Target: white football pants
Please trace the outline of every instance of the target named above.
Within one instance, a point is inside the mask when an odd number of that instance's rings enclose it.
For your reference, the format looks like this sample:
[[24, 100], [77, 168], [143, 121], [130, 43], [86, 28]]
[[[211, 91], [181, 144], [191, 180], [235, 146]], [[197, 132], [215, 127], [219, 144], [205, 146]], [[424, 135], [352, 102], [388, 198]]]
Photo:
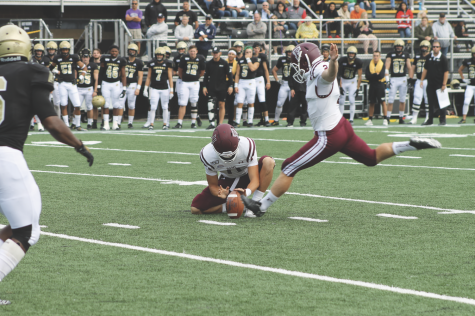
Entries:
[[390, 89], [388, 97], [388, 102], [389, 104], [393, 104], [396, 96], [397, 91], [399, 91], [399, 102], [404, 103], [406, 98], [407, 88], [407, 82], [406, 77], [394, 77], [390, 79]]
[[80, 87], [78, 87], [79, 101], [80, 106], [85, 101], [86, 106], [86, 110], [89, 111], [93, 109], [92, 100], [93, 88], [91, 87], [84, 88]]
[[121, 108], [124, 109], [126, 100], [127, 100], [128, 104], [128, 108], [131, 110], [133, 110], [135, 109], [136, 97], [135, 93], [137, 85], [137, 83], [133, 83], [129, 84], [126, 90], [126, 97], [121, 99], [120, 100], [121, 104]]
[[290, 101], [291, 96], [290, 91], [291, 91], [287, 81], [283, 81], [283, 82], [280, 87], [279, 90], [278, 94], [277, 107], [282, 107], [287, 99]]
[[[263, 76], [261, 76], [254, 79], [256, 83], [256, 91], [258, 98], [259, 102], [265, 102], [266, 100], [266, 96], [265, 81]], [[252, 100], [253, 102], [255, 101], [253, 100]]]
[[79, 97], [78, 92], [77, 86], [69, 82], [60, 82], [59, 85], [60, 101], [61, 99], [60, 104], [64, 107], [68, 105], [68, 96], [73, 106], [74, 107], [80, 107]]
[[197, 103], [199, 99], [199, 91], [200, 85], [199, 81], [193, 82], [185, 82], [183, 80], [178, 91], [177, 89], [178, 97], [178, 102], [179, 106], [186, 106], [188, 103], [188, 101], [192, 103]]
[[117, 104], [121, 105], [120, 104], [121, 85], [119, 81], [115, 82], [110, 82], [102, 81], [102, 85], [101, 89], [102, 95], [105, 99], [105, 103], [104, 107], [110, 109], [114, 108], [118, 108]]
[[239, 104], [243, 103], [246, 98], [248, 102], [248, 104], [253, 104], [254, 100], [255, 100], [256, 90], [256, 81], [253, 79], [240, 79], [239, 83], [238, 84], [238, 91], [239, 91], [236, 97], [237, 101]]
[[470, 104], [475, 92], [475, 86], [471, 85], [467, 85], [466, 87], [464, 100], [463, 109], [463, 115], [465, 115], [468, 113], [469, 107]]

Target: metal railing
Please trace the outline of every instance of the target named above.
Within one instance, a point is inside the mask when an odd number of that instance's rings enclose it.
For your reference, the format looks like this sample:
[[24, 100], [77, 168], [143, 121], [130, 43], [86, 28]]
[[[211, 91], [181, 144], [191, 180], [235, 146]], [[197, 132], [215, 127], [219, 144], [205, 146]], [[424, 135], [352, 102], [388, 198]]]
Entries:
[[39, 24], [39, 37], [42, 38], [53, 38], [53, 35], [48, 26], [44, 21], [43, 19], [11, 19], [10, 22], [16, 24], [20, 27], [24, 27], [31, 26], [26, 23], [36, 22], [40, 23]]
[[119, 19], [92, 19], [89, 23], [85, 28], [85, 47], [91, 50], [99, 46], [97, 45], [102, 42], [103, 38], [103, 32], [102, 23], [114, 23], [114, 44], [119, 46], [119, 51], [121, 55], [125, 56], [127, 52], [128, 39], [133, 37], [123, 20]]

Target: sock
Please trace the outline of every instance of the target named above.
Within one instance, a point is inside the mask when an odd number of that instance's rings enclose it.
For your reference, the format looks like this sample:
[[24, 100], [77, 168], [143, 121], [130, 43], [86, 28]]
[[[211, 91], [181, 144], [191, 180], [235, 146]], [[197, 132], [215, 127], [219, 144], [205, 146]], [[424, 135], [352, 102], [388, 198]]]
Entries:
[[93, 123], [97, 124], [97, 119], [93, 119]]
[[344, 114], [344, 105], [341, 105], [339, 106], [341, 114]]
[[242, 113], [243, 109], [242, 111], [242, 108], [236, 108], [236, 123], [240, 124]]
[[163, 109], [163, 124], [166, 125], [167, 125], [168, 121], [168, 115], [169, 117], [168, 113], [169, 115], [168, 111], [169, 113], [168, 107], [167, 109]]
[[103, 114], [104, 126], [109, 126], [109, 114]]
[[211, 98], [208, 102], [208, 115], [209, 121], [211, 124], [213, 123], [215, 118], [214, 107], [214, 103], [212, 99]]
[[30, 124], [30, 126], [34, 126], [34, 118], [32, 118]]
[[118, 124], [120, 125], [122, 123], [122, 119], [123, 117], [122, 116], [118, 116]]
[[93, 123], [93, 119], [92, 118], [88, 118], [87, 120], [87, 124], [90, 125], [94, 124]]
[[81, 124], [81, 115], [79, 114], [80, 115], [75, 115], [75, 125], [79, 127]]
[[192, 121], [190, 122], [195, 123], [196, 121], [196, 119], [198, 115], [197, 103], [190, 103], [191, 105], [191, 115]]
[[281, 112], [282, 114], [283, 107], [276, 107], [275, 112], [275, 121], [277, 121], [278, 122], [280, 118]]
[[277, 197], [270, 192], [265, 196], [265, 198], [261, 200], [261, 205], [260, 209], [265, 212], [271, 205], [277, 201], [278, 197]]
[[61, 116], [61, 112], [60, 107], [59, 105], [54, 105], [54, 109], [58, 116]]
[[242, 111], [242, 119], [243, 121], [247, 121], [248, 113], [248, 109], [246, 104], [245, 109], [243, 106]]
[[387, 115], [388, 121], [391, 116], [392, 112], [392, 111], [387, 110], [389, 111], [387, 111]]
[[256, 201], [260, 201], [264, 195], [265, 193], [261, 191], [257, 190], [256, 190], [253, 195], [252, 200]]
[[397, 155], [406, 151], [413, 151], [418, 150], [414, 147], [409, 145], [410, 142], [409, 141], [406, 141], [402, 142], [393, 142], [392, 146], [393, 152]]
[[463, 115], [467, 115], [468, 114], [469, 106], [470, 105], [465, 105], [464, 103], [463, 107], [463, 111], [462, 113]]
[[369, 120], [371, 120], [372, 122], [373, 116], [369, 116]]
[[25, 255], [25, 254], [20, 246], [16, 244], [13, 240], [7, 239], [3, 244], [0, 249], [0, 281], [14, 269], [22, 259]]
[[349, 120], [352, 121], [354, 120], [355, 110], [356, 107], [355, 104], [351, 104], [353, 105], [350, 104], [350, 117]]
[[178, 119], [178, 124], [182, 125], [183, 121], [182, 119]]
[[227, 213], [226, 204], [227, 203], [223, 203], [222, 206], [222, 213]]
[[113, 123], [118, 123], [118, 117], [117, 116], [113, 116]]
[[192, 117], [191, 121], [192, 125], [194, 123], [196, 123], [196, 117], [194, 120]]
[[148, 114], [147, 118], [148, 116], [147, 123], [148, 125], [153, 124], [156, 112], [156, 110], [151, 110], [147, 112], [149, 113]]
[[249, 107], [248, 110], [248, 121], [249, 123], [253, 123], [254, 114], [255, 108], [253, 107]]
[[404, 111], [399, 111], [399, 117], [402, 118], [404, 117]]
[[417, 120], [418, 114], [419, 114], [419, 110], [413, 110], [413, 118], [411, 119], [416, 120]]
[[269, 116], [265, 116], [265, 122], [268, 122], [269, 120]]
[[168, 113], [168, 119], [167, 122], [169, 126], [171, 115], [170, 110]]
[[134, 116], [129, 116], [128, 119], [128, 124], [132, 124], [134, 119]]
[[64, 115], [63, 118], [64, 123], [68, 126], [69, 126], [69, 119], [68, 115]]

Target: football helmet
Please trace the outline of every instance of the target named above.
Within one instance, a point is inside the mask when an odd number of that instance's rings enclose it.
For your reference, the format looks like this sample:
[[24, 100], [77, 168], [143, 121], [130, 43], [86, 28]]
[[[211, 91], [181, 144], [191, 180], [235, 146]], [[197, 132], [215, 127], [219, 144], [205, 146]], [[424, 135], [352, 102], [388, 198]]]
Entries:
[[61, 55], [66, 56], [68, 56], [70, 52], [71, 46], [71, 44], [67, 41], [62, 41], [59, 46], [59, 48]]
[[293, 50], [291, 56], [291, 65], [296, 72], [293, 77], [297, 82], [302, 83], [305, 81], [304, 74], [308, 72], [311, 68], [313, 63], [320, 57], [321, 57], [321, 53], [317, 45], [307, 42], [297, 45]]
[[288, 45], [285, 50], [285, 54], [288, 59], [289, 57], [290, 59], [291, 55], [292, 52], [295, 47], [294, 45]]
[[[166, 51], [164, 47], [158, 47], [157, 49], [156, 47], [154, 54], [156, 58], [156, 59], [160, 61], [161, 60], [165, 57], [166, 53]], [[162, 58], [157, 57], [160, 55], [162, 55]]]
[[[58, 49], [58, 46], [56, 42], [52, 41], [48, 42], [46, 46], [47, 54], [51, 56], [55, 55]], [[51, 54], [50, 55], [50, 50], [54, 50], [55, 51]]]
[[162, 47], [165, 49], [166, 56], [167, 60], [171, 55], [171, 49], [167, 46]]
[[241, 41], [237, 41], [234, 43], [234, 47], [240, 47], [244, 48], [244, 43]]
[[325, 51], [330, 51], [330, 46], [329, 44], [325, 44], [323, 45], [322, 46], [321, 52], [322, 50], [322, 52]]
[[98, 95], [92, 98], [92, 104], [95, 108], [99, 108], [104, 106], [105, 104], [105, 99], [102, 95]]
[[[136, 44], [132, 43], [131, 42], [128, 46], [127, 50], [128, 54], [128, 56], [132, 57], [136, 57], [138, 54], [138, 46]], [[136, 52], [134, 53], [131, 52]]]
[[85, 48], [81, 50], [80, 55], [82, 57], [91, 57], [91, 51], [89, 49]]
[[[44, 57], [45, 50], [44, 46], [41, 44], [39, 43], [35, 45], [33, 49], [35, 57], [39, 57], [40, 59], [43, 55]], [[37, 53], [41, 52], [40, 53], [40, 54]]]
[[239, 144], [240, 139], [238, 134], [234, 127], [228, 124], [221, 124], [215, 128], [212, 137], [212, 145], [215, 151], [222, 160], [226, 163], [231, 163], [236, 158], [238, 150]]
[[183, 49], [184, 49], [186, 53], [187, 45], [185, 42], [181, 41], [182, 42], [178, 42], [177, 47], [176, 45], [177, 51]]
[[[394, 43], [394, 47], [396, 52], [402, 52], [404, 48], [404, 41], [401, 39], [397, 39]], [[397, 48], [400, 47], [400, 49]]]
[[452, 89], [460, 89], [460, 84], [459, 80], [455, 79], [453, 79], [450, 84]]
[[12, 24], [4, 26], [0, 28], [0, 58], [4, 57], [13, 56], [22, 56], [30, 59], [31, 53], [31, 41], [29, 36], [24, 30], [17, 26]]
[[[350, 46], [347, 50], [347, 56], [349, 60], [354, 60], [356, 58], [357, 52], [357, 48], [354, 46]], [[350, 54], [354, 54], [354, 56], [352, 57], [350, 57]]]
[[[421, 51], [425, 53], [426, 52], [430, 51], [431, 45], [429, 41], [428, 40], [424, 40], [420, 43], [420, 47]], [[423, 49], [423, 47], [426, 47], [426, 49]]]

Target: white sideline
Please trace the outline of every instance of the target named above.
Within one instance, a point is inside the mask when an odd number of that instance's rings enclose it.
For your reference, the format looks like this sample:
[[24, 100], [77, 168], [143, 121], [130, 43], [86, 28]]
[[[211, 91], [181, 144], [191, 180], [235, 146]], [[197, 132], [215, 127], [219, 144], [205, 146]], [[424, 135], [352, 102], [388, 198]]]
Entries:
[[209, 224], [225, 226], [232, 226], [236, 225], [236, 223], [230, 222], [222, 222], [206, 220], [200, 220], [197, 222], [206, 223], [204, 224]]
[[[329, 199], [338, 200], [376, 204], [395, 206], [409, 207], [427, 209], [441, 211], [446, 211], [444, 212], [439, 212], [439, 214], [450, 214], [467, 213], [471, 213], [475, 214], [475, 210], [465, 210], [449, 209], [427, 206], [387, 202], [375, 201], [356, 199], [336, 197], [325, 196], [310, 194], [305, 194], [293, 192], [286, 192], [285, 194]], [[193, 185], [208, 185], [206, 181], [194, 181], [192, 182], [176, 180], [171, 180], [152, 178], [135, 177], [123, 176], [105, 175], [91, 174], [75, 173], [55, 171], [35, 170], [30, 170], [31, 172], [44, 173], [58, 174], [69, 175], [90, 176], [94, 177], [115, 178], [119, 178], [136, 180], [140, 180], [160, 182], [163, 184]]]
[[380, 213], [382, 214], [377, 214], [377, 216], [383, 217], [387, 217], [401, 219], [418, 219], [417, 217], [411, 216], [402, 216], [390, 214]]
[[323, 220], [311, 218], [301, 217], [287, 217], [290, 219], [301, 220], [305, 221], [318, 222], [328, 222], [328, 220]]
[[[41, 234], [47, 236], [70, 240], [115, 247], [146, 252], [201, 261], [204, 262], [209, 262], [231, 266], [269, 272], [298, 277], [336, 283], [351, 285], [380, 290], [429, 298], [450, 301], [472, 305], [475, 305], [475, 299], [456, 297], [421, 291], [413, 290], [366, 282], [343, 279], [295, 271], [248, 264], [194, 255], [142, 247], [118, 243], [114, 243], [60, 234], [51, 233], [42, 231]], [[6, 225], [0, 225], [1, 229]]]
[[134, 229], [138, 229], [140, 228], [139, 226], [127, 225], [120, 224], [116, 223], [106, 223], [102, 225], [105, 226], [121, 228]]

